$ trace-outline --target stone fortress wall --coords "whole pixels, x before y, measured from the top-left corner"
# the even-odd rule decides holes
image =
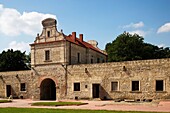
[[[71,99],[78,98],[82,99],[89,98],[93,98],[93,85],[91,84],[100,84],[99,93],[99,98],[104,99],[126,98],[145,99],[161,99],[170,98],[170,59],[158,59],[154,60],[142,60],[136,61],[118,62],[108,63],[94,64],[90,64],[72,65],[68,66],[68,77],[67,81],[68,85],[68,98],[73,98]],[[157,79],[159,82],[159,80],[163,81],[163,90],[161,91],[156,91],[156,83]],[[139,90],[137,91],[132,91],[132,81],[139,81]],[[118,88],[116,91],[112,91],[111,88],[111,82],[116,82],[114,81],[118,82]],[[80,84],[80,91],[74,91],[74,86],[73,86],[75,82],[81,83]]]
[[[25,98],[30,98],[31,93],[30,91],[32,86],[31,85],[32,81],[32,77],[31,77],[32,75],[31,70],[26,70],[28,71],[18,71],[4,72],[0,72],[0,97],[9,97],[9,95],[7,95],[7,87],[5,86],[10,86],[11,88],[11,94],[14,98],[18,98],[22,96]],[[21,87],[20,85],[21,83],[25,83],[26,85],[26,89],[28,90],[24,91],[20,91]]]
[[[12,93],[13,97],[17,97],[20,98],[21,96],[24,98],[40,99],[40,86],[42,81],[46,78],[50,78],[55,82],[56,86],[56,97],[62,99],[66,98],[73,99],[77,98],[80,99],[88,99],[93,98],[93,84],[100,84],[99,91],[99,98],[102,99],[128,98],[143,99],[163,99],[170,98],[170,59],[156,59],[154,60],[141,60],[137,61],[117,62],[107,63],[89,64],[85,64],[69,65],[65,67],[62,65],[54,65],[39,67],[35,67],[31,70],[25,71],[3,72],[0,72],[0,97],[7,97],[7,91],[6,86],[11,84]],[[156,80],[163,80],[163,91],[156,91]],[[132,91],[132,81],[139,81],[139,91]],[[114,81],[118,82],[118,88],[115,92],[111,90],[111,82],[115,82]],[[80,83],[80,91],[74,91],[74,83]],[[21,85],[20,87],[21,82],[26,84],[26,91],[20,91]]]

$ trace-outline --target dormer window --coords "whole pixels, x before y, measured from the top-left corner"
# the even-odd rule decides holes
[[[47,31],[47,37],[50,37],[50,31]]]

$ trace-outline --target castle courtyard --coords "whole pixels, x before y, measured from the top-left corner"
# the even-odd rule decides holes
[[[79,39],[76,35],[76,31],[71,33],[73,34],[65,35],[61,29],[61,32],[57,30],[57,21],[52,18],[48,18],[42,21],[42,27],[43,25],[42,33],[37,35],[34,42],[30,44],[31,48],[31,69],[24,71],[18,71],[0,72],[0,97],[2,98],[11,96],[15,98],[38,100],[58,100],[63,99],[82,100],[112,100],[119,99],[123,100],[128,99],[132,99],[136,101],[170,99],[170,58],[149,60],[128,61],[120,62],[107,62],[107,53],[97,47],[98,43],[96,40],[84,41],[83,34],[79,34]]]
[[[43,106],[31,106],[31,103],[39,102],[41,101],[33,101],[29,99],[14,99],[12,103],[2,103],[0,104],[0,108],[7,108],[11,107],[22,108],[43,108],[60,109],[78,109],[95,110],[105,110],[128,111],[139,111],[156,112],[170,112],[170,101],[158,101],[146,103],[130,103],[122,102],[118,103],[113,101],[95,101],[79,100],[80,102],[84,102],[89,104],[77,106],[59,106],[55,107]],[[69,101],[73,102],[73,100],[61,100],[64,101]],[[47,102],[49,101],[44,101]],[[54,102],[53,100],[52,102]]]

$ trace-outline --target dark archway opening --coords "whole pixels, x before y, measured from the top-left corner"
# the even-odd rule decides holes
[[[56,86],[55,82],[51,79],[47,78],[48,79],[43,80],[40,86],[40,100],[56,100]]]

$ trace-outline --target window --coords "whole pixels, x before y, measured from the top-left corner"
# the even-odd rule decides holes
[[[50,37],[50,31],[47,31],[47,37]]]
[[[156,91],[163,91],[164,88],[162,87],[164,87],[163,82],[163,80],[156,80]]]
[[[100,58],[97,58],[97,63],[100,63]]]
[[[93,64],[93,54],[91,57],[91,64]]]
[[[139,91],[139,81],[132,81],[132,91]]]
[[[74,91],[80,91],[80,83],[74,83]]]
[[[93,64],[93,59],[91,59],[91,63]]]
[[[51,51],[47,50],[45,52],[45,60],[50,60],[50,52]]]
[[[111,83],[111,91],[118,91],[118,82],[116,81],[112,82]]]
[[[20,86],[20,91],[26,91],[26,84],[25,83],[21,83]]]
[[[88,85],[85,85],[85,88],[88,88]]]
[[[80,63],[80,53],[77,53],[77,62]]]

